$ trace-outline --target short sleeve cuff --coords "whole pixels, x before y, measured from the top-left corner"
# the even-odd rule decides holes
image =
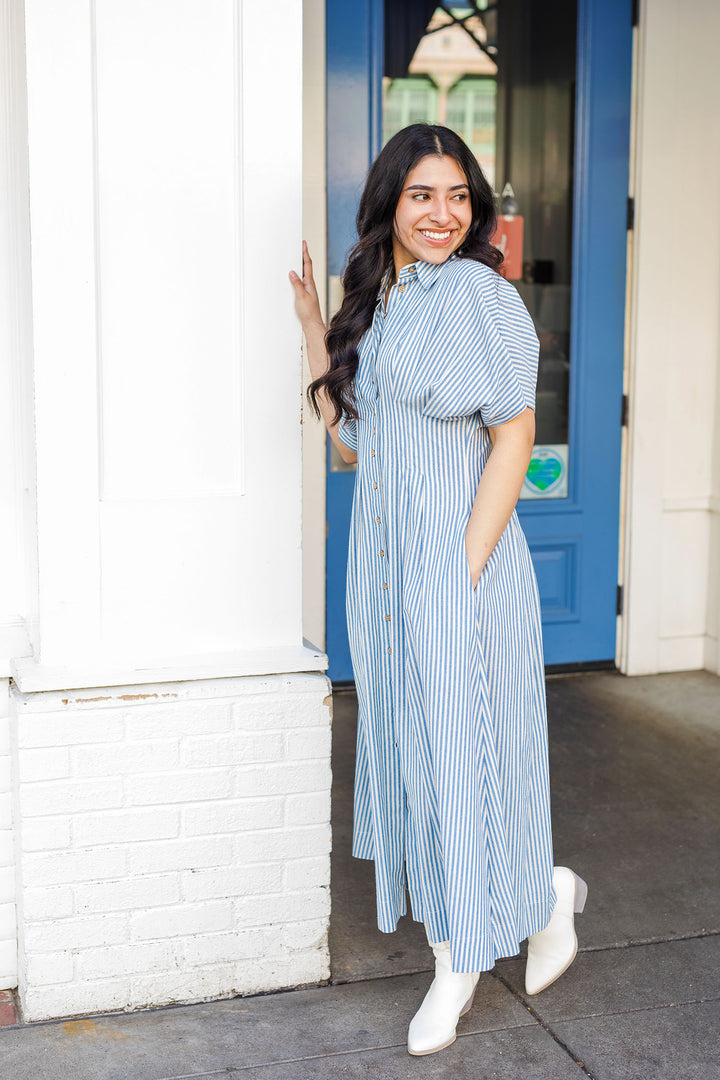
[[[519,390],[509,400],[506,396],[504,401],[494,408],[481,408],[480,413],[484,427],[494,427],[506,423],[520,415],[529,407],[534,411],[536,403],[534,397],[529,398]]]
[[[358,447],[357,426],[357,420],[344,417],[338,422],[337,434],[340,441],[351,450],[357,452]]]

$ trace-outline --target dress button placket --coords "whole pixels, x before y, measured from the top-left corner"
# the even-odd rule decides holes
[[[387,571],[382,576],[382,588],[386,592],[387,610],[381,607],[384,615],[383,625],[386,631],[386,640],[392,643],[386,646],[389,664],[389,677],[390,685],[396,687],[391,693],[392,729],[394,746],[398,759],[398,764],[403,780],[404,787],[408,788],[400,747],[400,739],[398,731],[398,720],[402,719],[396,714],[395,706],[397,699],[396,691],[401,692],[398,678],[402,656],[398,651],[393,649],[393,624],[390,613],[391,609],[390,592]],[[410,276],[408,274],[406,279],[400,280],[391,292],[395,292],[395,305],[401,300]],[[372,445],[371,456],[375,458],[375,422],[376,410],[372,409]],[[376,403],[379,408],[380,396],[378,387],[373,374],[372,379],[375,390]],[[383,302],[382,308],[383,322],[381,332],[381,338],[385,328],[385,318],[388,312]],[[381,549],[380,555],[384,557],[385,552]],[[376,358],[381,350],[379,345]],[[382,489],[379,494],[382,499]],[[388,520],[385,515],[382,520]],[[373,469],[376,461],[373,461]]]
[[[386,555],[387,539],[384,528],[385,515],[382,505],[382,489],[379,483],[379,475],[377,451],[377,409],[372,407],[371,445],[370,454],[371,460],[371,480],[375,513],[376,523],[379,529],[378,558],[384,562]],[[388,659],[388,673],[391,686],[396,681],[393,677],[393,656],[392,621],[390,612],[385,609],[390,607],[388,568],[384,564],[381,568],[381,585],[386,601],[380,606],[384,616],[380,629],[384,642],[384,650]],[[400,749],[394,709],[391,703],[393,740],[395,748]],[[380,395],[375,375],[371,375],[371,384],[374,388],[374,398],[376,406],[379,406]],[[383,307],[383,318],[386,313]]]

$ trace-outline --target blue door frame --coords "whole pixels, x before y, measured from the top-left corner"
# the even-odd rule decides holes
[[[546,665],[556,667],[611,661],[615,654],[620,497],[621,440],[632,53],[632,0],[579,0],[578,12],[569,412],[569,485],[566,499],[520,501],[518,512],[531,549],[541,594]],[[341,276],[346,255],[353,243],[355,210],[366,172],[381,143],[381,103],[383,0],[327,0],[328,200],[328,274]],[[327,649],[330,660],[329,675],[336,683],[353,680],[345,619],[345,572],[354,472],[331,471],[328,441],[327,506]]]

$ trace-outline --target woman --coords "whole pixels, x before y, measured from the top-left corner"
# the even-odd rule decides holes
[[[443,127],[415,123],[390,139],[369,172],[357,216],[358,239],[344,275],[344,303],[325,333],[306,246],[303,251],[303,277],[290,273],[313,378],[308,395],[344,460],[357,463],[347,574],[348,630],[359,705],[354,810],[353,855],[375,861],[378,926],[384,932],[395,930],[409,891],[413,917],[423,922],[436,959],[435,978],[408,1032],[408,1050],[417,1055],[432,1053],[453,1042],[458,1018],[470,1008],[479,974],[529,938],[526,989],[536,994],[569,967],[577,950],[572,911],[582,909],[586,887],[569,869],[552,867],[544,677],[538,592],[528,547],[514,509],[533,447],[537,344],[533,324],[516,290],[496,272],[502,257],[490,241],[495,225],[493,194],[473,155],[457,135]]]

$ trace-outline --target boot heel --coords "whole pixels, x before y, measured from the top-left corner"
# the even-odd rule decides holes
[[[573,873],[575,883],[574,913],[583,913],[587,897],[588,889],[586,882],[576,874]]]
[[[466,1003],[463,1007],[459,1015],[462,1016],[466,1014],[470,1010],[472,1006],[475,994],[477,987],[477,983]]]

